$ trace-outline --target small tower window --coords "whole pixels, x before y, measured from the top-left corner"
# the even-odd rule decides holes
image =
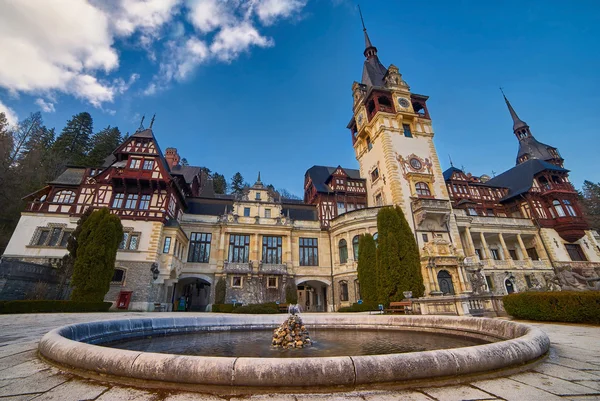
[[[379,105],[389,107],[391,107],[391,103],[390,99],[384,96],[380,96],[382,97],[378,97],[378,101]]]
[[[413,137],[410,126],[409,124],[403,124],[402,127],[403,125],[404,136],[410,138],[412,138]]]
[[[367,110],[370,116],[371,115],[374,113],[375,109],[375,103],[373,99],[372,99],[368,102],[367,106]]]
[[[378,168],[375,168],[371,173],[371,178],[373,182],[377,180],[379,177],[379,173]]]
[[[373,146],[371,141],[369,137],[366,138],[366,143],[368,151],[370,151],[371,150]]]
[[[577,216],[577,214],[570,201],[568,200],[563,200],[563,203],[566,209],[567,209],[567,213],[571,216]]]
[[[415,184],[415,188],[418,195],[421,196],[431,196],[430,188],[429,187],[427,183],[423,182],[419,182]]]
[[[552,203],[554,209],[559,217],[565,217],[566,215],[564,210],[560,202],[560,201],[555,199]]]
[[[341,239],[338,246],[339,250],[339,255],[340,263],[343,264],[347,262],[348,256],[348,252],[347,243],[345,239]]]

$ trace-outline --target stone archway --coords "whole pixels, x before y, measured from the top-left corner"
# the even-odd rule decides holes
[[[296,279],[297,290],[298,294],[298,303],[303,311],[310,312],[327,312],[330,301],[328,297],[328,290],[331,283],[327,280],[319,278],[306,277]]]
[[[174,311],[206,311],[206,307],[210,304],[211,290],[213,279],[205,275],[200,274],[196,275],[184,275],[180,277],[177,283],[174,300]]]

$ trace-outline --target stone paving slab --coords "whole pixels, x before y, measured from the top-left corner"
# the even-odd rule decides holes
[[[538,366],[535,369],[535,371],[549,376],[553,376],[558,378],[572,381],[575,380],[600,380],[600,376],[599,376],[588,371],[584,371],[549,363]]]
[[[580,380],[582,381],[578,380],[573,382],[584,386],[589,387],[595,390],[600,394],[600,381]],[[598,397],[600,400],[600,395]]]
[[[200,400],[205,401],[223,401],[223,399],[219,397],[209,395],[194,393],[185,392],[187,393],[182,393],[178,394],[170,395],[163,399],[162,401],[196,401]]]
[[[440,401],[452,401],[475,400],[484,400],[497,399],[497,397],[473,387],[464,385],[452,386],[436,388],[421,389],[424,393]]]
[[[0,371],[23,363],[29,361],[37,360],[36,351],[31,350],[0,358]]]
[[[47,373],[46,371],[42,371],[33,374],[28,377],[15,380],[10,384],[0,388],[0,397],[5,396],[10,396],[46,392],[70,379],[67,375],[57,374],[52,375]]]
[[[44,363],[39,360],[31,360],[0,371],[0,379],[5,380],[13,379],[22,378],[30,376],[34,373],[51,369],[48,365]]]
[[[35,398],[36,401],[81,401],[94,400],[109,388],[107,387],[79,380],[73,380],[64,383],[54,388]]]
[[[247,397],[235,397],[230,399],[229,401],[296,401],[296,397],[294,395],[278,394],[268,394],[264,395],[254,395]]]
[[[537,373],[529,372],[511,376],[511,379],[527,384],[557,395],[587,395],[596,394],[600,395],[600,392],[573,382]]]
[[[479,381],[472,383],[472,385],[492,394],[499,395],[504,399],[508,401],[563,401],[563,398],[531,386],[510,379],[502,378],[504,379],[499,379]]]
[[[414,391],[401,391],[393,393],[383,393],[379,394],[365,395],[364,398],[367,401],[434,401],[434,399],[420,392]]]
[[[94,401],[156,401],[160,399],[158,395],[149,392],[131,388],[113,387],[104,393]],[[4,401],[1,398],[0,401]]]
[[[0,401],[28,401],[34,399],[34,398],[39,396],[41,394],[32,394],[30,395],[26,395],[14,396],[4,397],[0,398]]]

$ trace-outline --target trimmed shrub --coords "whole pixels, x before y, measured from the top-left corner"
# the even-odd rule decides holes
[[[17,300],[15,301],[6,301],[0,302],[0,314],[36,313],[78,312],[107,312],[112,305],[112,302],[83,302],[60,300]]]
[[[376,244],[371,234],[364,234],[360,236],[359,242],[358,265],[357,270],[360,287],[360,294],[363,301],[370,302],[376,302],[378,297],[377,287]]]
[[[77,240],[77,255],[75,259],[72,283],[74,289],[71,295],[71,300],[79,302],[101,302],[110,288],[110,283],[113,276],[117,250],[123,239],[123,228],[119,217],[110,213],[107,207],[92,212],[83,225]]]
[[[600,291],[589,291],[579,292],[571,291],[549,292],[532,292],[514,293],[503,297],[504,307],[508,314],[515,318],[531,320],[600,324]]]
[[[275,314],[279,312],[278,306],[274,303],[267,303],[263,304],[251,304],[237,307],[233,309],[233,313],[256,314]]]
[[[225,280],[222,276],[217,282],[215,289],[215,304],[225,304],[226,292],[226,282]]]
[[[355,303],[350,306],[346,307],[342,307],[338,309],[338,312],[360,312],[373,311],[377,311],[379,310],[378,303],[376,302],[365,302],[362,304]]]
[[[212,312],[229,313],[231,313],[233,310],[235,306],[234,304],[213,304],[212,307]]]

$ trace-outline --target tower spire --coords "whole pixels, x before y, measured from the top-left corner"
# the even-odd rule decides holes
[[[512,118],[513,122],[513,130],[516,131],[519,129],[523,128],[528,127],[527,123],[526,123],[520,119],[509,101],[506,97],[503,91],[503,87],[499,87],[502,93]]]
[[[364,21],[361,9],[360,10],[360,5],[358,5],[359,12],[363,29],[364,34],[365,38],[365,51],[366,53],[366,49],[373,48],[375,48],[374,47],[371,42],[369,37],[367,31]]]

